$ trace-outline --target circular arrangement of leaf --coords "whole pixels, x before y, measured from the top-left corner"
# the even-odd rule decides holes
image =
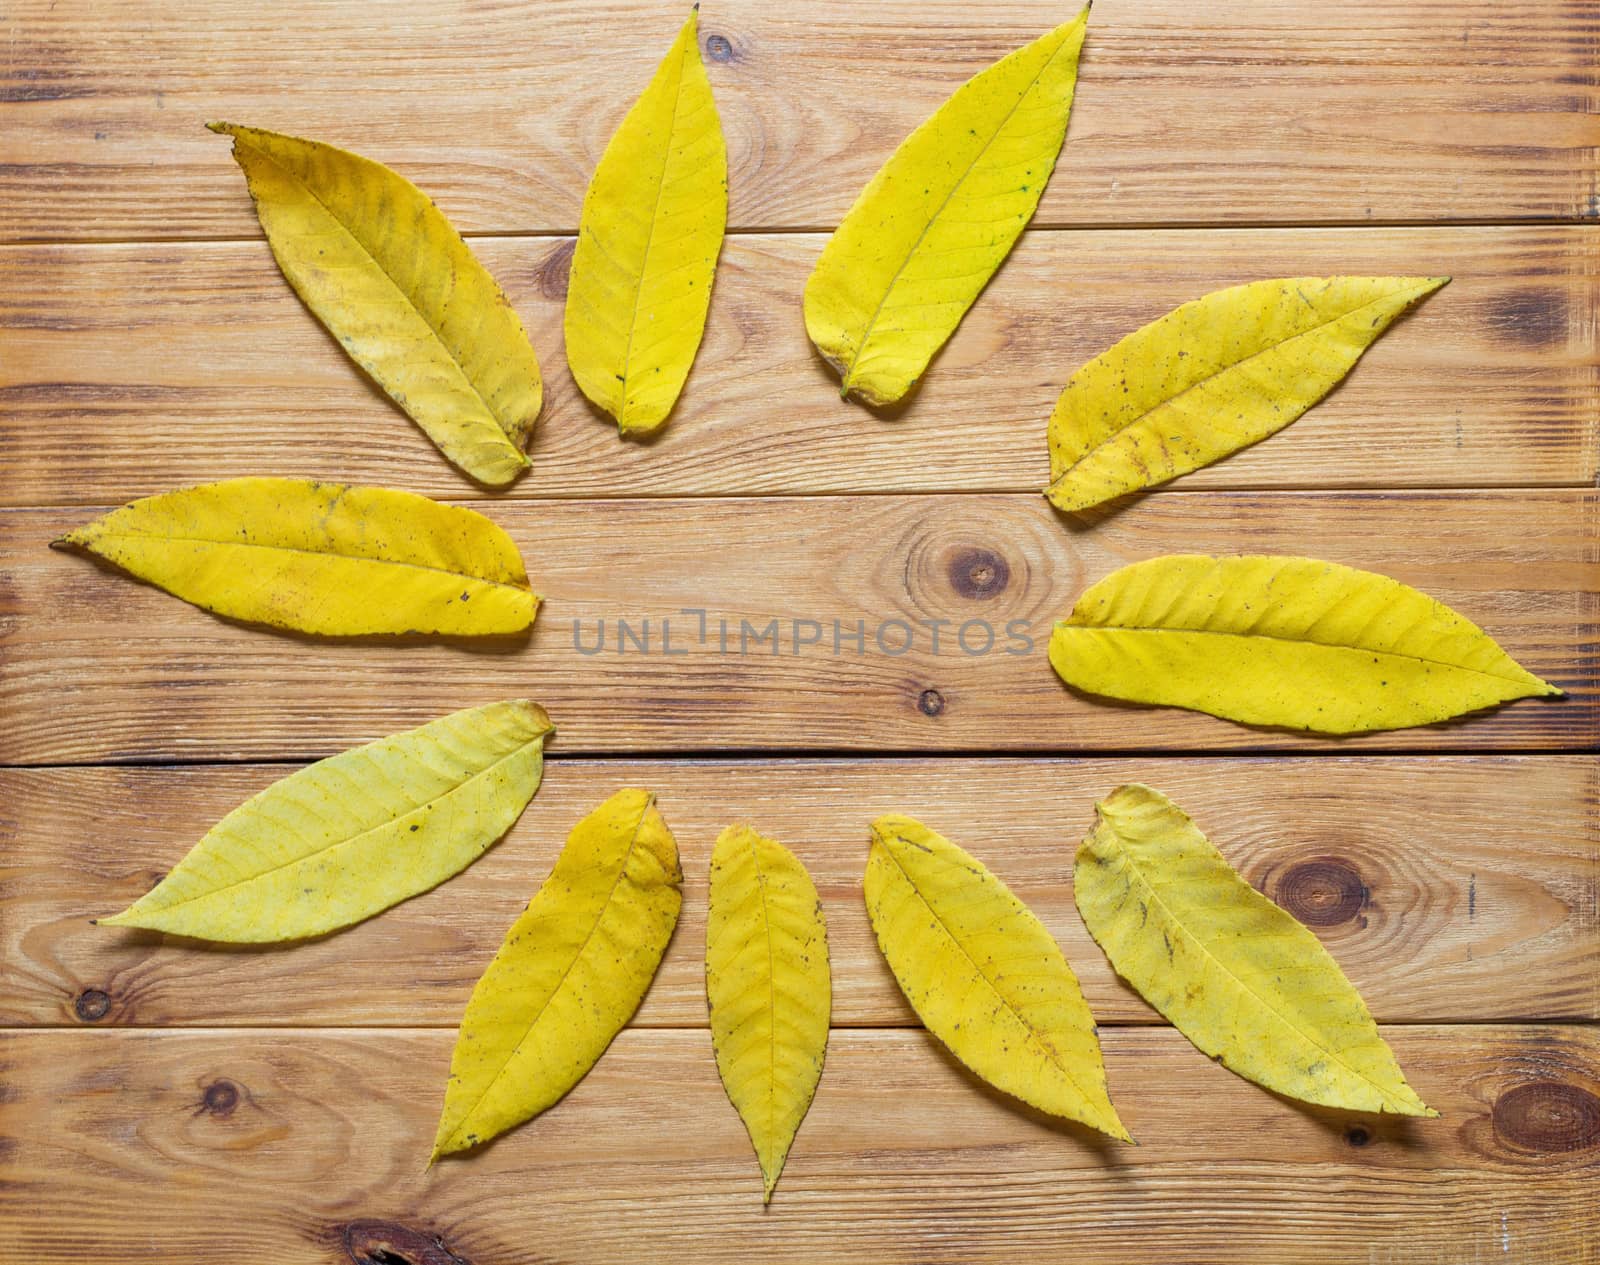
[[[1184,555],[1136,561],[1091,585],[1051,636],[1048,660],[1066,684],[1093,696],[1201,711],[1238,723],[1338,735],[1423,725],[1557,689],[1530,674],[1466,617],[1394,579],[1313,558]],[[455,875],[509,831],[539,787],[551,721],[537,704],[508,700],[466,710],[317,762],[265,788],[214,826],[150,893],[100,924],[240,943],[305,939],[366,919]],[[538,359],[516,312],[462,237],[422,191],[382,164],[328,144],[232,124],[213,124],[231,139],[267,240],[288,283],[352,359],[468,477],[501,488],[521,477],[544,397]],[[1159,791],[1128,784],[1107,796],[1072,869],[1077,909],[1116,971],[1204,1053],[1275,1092],[1321,1106],[1429,1117],[1351,983],[1312,932],[1247,884],[1185,814]],[[218,616],[316,636],[504,637],[527,632],[540,605],[515,544],[488,516],[399,490],[247,477],[145,497],[61,539]],[[1088,9],[962,84],[882,165],[822,249],[802,295],[806,332],[849,396],[878,407],[905,400],[1030,223],[1066,137]],[[1394,321],[1448,278],[1337,276],[1258,279],[1196,298],[1128,335],[1071,375],[1048,422],[1049,501],[1072,514],[1180,477],[1280,431],[1325,397]],[[466,1001],[431,1158],[468,1150],[553,1106],[586,1075],[642,1002],[671,939],[683,901],[678,845],[649,789],[623,789],[583,818]],[[728,216],[727,150],[691,14],[592,173],[571,264],[564,319],[566,362],[582,394],[633,437],[661,428],[675,409],[701,343]],[[884,959],[923,1025],[977,1076],[1031,1106],[1126,1142],[1092,1015],[1067,959],[1040,919],[975,857],[909,816],[874,820],[862,895]],[[832,997],[825,915],[805,864],[784,845],[743,824],[725,829],[712,850],[704,969],[712,1055],[751,1141],[769,1200],[823,1075]]]

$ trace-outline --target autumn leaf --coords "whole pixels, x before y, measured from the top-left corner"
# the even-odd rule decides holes
[[[362,920],[446,880],[475,860],[510,828],[541,783],[543,745],[553,731],[544,709],[525,701],[508,701],[470,709],[317,762],[267,787],[216,824],[157,886],[124,912],[98,921],[101,926],[134,927],[220,942],[268,942],[315,936]]]
[[[401,491],[275,478],[239,478],[139,499],[67,534],[57,545],[81,548],[194,605],[231,618],[327,636],[418,633],[460,635],[508,634],[528,628],[539,607],[515,545],[497,525],[479,513]]]
[[[706,953],[706,985],[713,1042],[722,1083],[748,1131],[764,1176],[764,1202],[769,1202],[793,1140],[809,1108],[822,1071],[830,1019],[831,985],[825,924],[817,892],[803,864],[787,848],[746,826],[733,826],[718,836],[711,861]]]
[[[682,879],[676,844],[648,790],[622,789],[576,825],[547,880],[514,924],[470,997],[455,1047],[432,1159],[474,1146],[548,1109],[584,1077],[637,1008],[653,978],[679,916]]]
[[[1401,313],[1447,282],[1448,277],[1335,277],[1267,280],[1221,290],[1185,304],[1125,338],[1077,371],[1061,394],[1050,422],[1051,482],[1045,494],[1060,510],[1077,511],[1197,469],[1283,429],[1325,396]]]
[[[1121,1140],[1131,1141],[1108,1097],[1103,1063],[1093,1019],[1074,974],[1057,945],[1037,918],[1003,883],[960,847],[906,816],[887,815],[874,822],[865,889],[867,909],[880,947],[905,995],[929,1031],[977,1075],[1007,1093],[1049,1114],[1073,1119]]]
[[[1439,602],[1391,578],[1305,557],[1172,555],[1129,565],[1089,588],[1054,631],[1049,650],[1051,664],[1066,683],[1086,692],[1134,702],[1183,707],[1246,724],[1343,734],[1428,724],[1514,699],[1562,692],[1521,669],[1486,632]]]
[[[1124,785],[1098,805],[1098,822],[1076,854],[1074,896],[1086,924],[1118,973],[1200,1050],[1238,1074],[1280,1094],[1323,1106],[1417,1116],[1437,1116],[1411,1089],[1361,998],[1313,933],[1247,883],[1172,800],[1145,785]]]
[[[805,288],[804,307],[807,332],[821,354],[841,374],[842,391],[879,406],[900,400],[918,379],[997,269],[1032,216],[1052,172],[1065,135],[1088,14],[1088,7],[1075,19],[995,63],[962,86],[900,145],[863,191],[825,247]]]
[[[329,145],[229,123],[212,123],[210,129],[234,137],[233,156],[244,172],[259,220],[285,278],[356,363],[423,429],[448,459],[473,478],[492,486],[508,485],[529,465],[525,450],[542,406],[542,383],[537,359],[517,315],[503,293],[446,217],[410,182],[381,164]]]
[[[727,216],[727,163],[724,139],[697,42],[697,11],[692,12],[646,90],[610,140],[587,191],[570,272],[564,321],[567,364],[586,398],[615,418],[623,435],[647,433],[663,425],[678,398],[701,341]]]

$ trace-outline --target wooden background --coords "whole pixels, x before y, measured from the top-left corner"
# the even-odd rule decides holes
[[[595,159],[684,16],[680,3],[3,0],[0,23],[0,1259],[447,1265],[610,1261],[1589,1262],[1600,1260],[1600,920],[1598,611],[1600,14],[1592,0],[1097,0],[1066,150],[1030,232],[897,417],[845,405],[804,338],[798,294],[826,233],[891,147],[960,81],[1072,10],[1041,0],[706,0],[701,37],[730,148],[732,217],[702,356],[661,440],[626,446],[583,405],[564,367],[559,321],[572,230]],[[1392,574],[1454,604],[1570,697],[1426,729],[1346,741],[1294,739],[1179,712],[1105,707],[1062,690],[1043,658],[916,648],[912,653],[579,654],[572,630],[706,609],[709,620],[1025,620],[1040,642],[1082,587],[1126,562],[1173,550],[1304,552]],[[219,815],[293,766],[457,708],[525,693],[559,724],[543,790],[508,837],[461,878],[343,934],[289,949],[237,951],[88,926],[149,887]],[[492,646],[325,642],[233,626],[45,544],[110,505],[186,483],[254,472],[376,482],[476,503],[512,531],[547,602],[531,639]],[[214,116],[317,137],[388,162],[433,194],[503,283],[528,324],[548,380],[532,475],[498,498],[471,487],[351,365],[280,280]],[[1131,778],[1172,792],[1252,881],[1318,930],[1363,992],[1437,1122],[1307,1110],[1210,1064],[1114,978],[1071,906],[1070,858],[1099,794]],[[1335,272],[1451,273],[1456,280],[1389,333],[1331,398],[1280,436],[1159,492],[1071,521],[1046,506],[1044,420],[1065,377],[1125,331],[1208,289],[1264,275]],[[686,860],[686,915],[638,1019],[565,1104],[469,1158],[423,1171],[458,1015],[473,981],[581,812],[623,783],[655,787]],[[986,858],[1059,936],[1101,1021],[1112,1090],[1140,1148],[1110,1147],[984,1090],[917,1028],[874,949],[858,893],[869,817],[911,811]],[[743,817],[789,843],[813,869],[831,920],[837,1022],[820,1091],[771,1208],[712,1061],[700,978],[707,854],[718,828]]]

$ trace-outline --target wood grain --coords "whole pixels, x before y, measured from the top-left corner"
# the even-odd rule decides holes
[[[1454,274],[1454,281],[1383,338],[1331,398],[1277,437],[1180,481],[1182,489],[1593,485],[1600,470],[1600,277],[1590,230],[1568,227],[1430,229],[1038,232],[1026,234],[1001,276],[970,313],[909,406],[889,420],[845,402],[805,336],[798,297],[823,238],[767,235],[732,238],[725,249],[705,343],[673,420],[654,443],[627,443],[584,401],[566,370],[560,326],[570,239],[486,239],[475,246],[523,314],[543,363],[548,399],[532,451],[536,469],[513,488],[513,497],[983,490],[1038,492],[1048,478],[1045,422],[1069,373],[1125,334],[1194,296],[1251,278],[1329,273]],[[482,496],[354,366],[285,285],[264,243],[0,248],[0,496],[7,505],[102,504],[231,475],[270,474],[393,484],[443,497]]]
[[[1204,759],[1000,760],[603,761],[551,759],[539,794],[507,839],[449,884],[343,933],[287,949],[244,950],[88,925],[87,919],[136,900],[220,816],[286,772],[282,766],[44,770],[0,772],[0,848],[9,860],[0,888],[0,1023],[54,1025],[455,1026],[475,980],[550,867],[570,825],[623,783],[655,789],[684,856],[686,902],[674,941],[636,1022],[648,1026],[704,1026],[705,883],[711,842],[725,825],[746,820],[790,845],[808,866],[826,906],[837,1025],[902,1025],[916,1022],[883,964],[861,902],[867,821],[886,811],[908,811],[968,847],[1030,904],[1065,949],[1100,1023],[1156,1022],[1156,1015],[1115,977],[1072,906],[1071,857],[1093,820],[1093,802],[1123,781],[1144,780],[1174,795],[1248,879],[1319,933],[1383,1023],[1600,1019],[1600,761],[1592,757]]]
[[[91,1259],[215,1262],[396,1261],[441,1265],[453,1261],[427,1239],[471,1262],[797,1261],[951,1262],[1088,1259],[1108,1265],[1184,1260],[1320,1265],[1330,1261],[1592,1263],[1600,1218],[1592,1193],[1600,1173],[1600,1034],[1590,1027],[1510,1026],[1387,1030],[1409,1079],[1444,1118],[1412,1122],[1298,1107],[1231,1076],[1168,1029],[1107,1029],[1103,1035],[1110,1088],[1139,1148],[1104,1145],[987,1092],[919,1032],[833,1031],[821,1085],[769,1210],[741,1123],[722,1094],[704,1032],[626,1032],[562,1105],[476,1154],[422,1171],[452,1040],[449,1032],[9,1033],[0,1037],[7,1100],[0,1108],[0,1132],[11,1177],[0,1190],[10,1249],[32,1265]],[[386,1237],[402,1249],[387,1257],[359,1250]]]
[[[1006,1261],[1600,1265],[1600,597],[1600,266],[1600,19],[1592,0],[1096,1],[1068,143],[1033,226],[904,411],[883,417],[844,403],[803,337],[798,296],[826,232],[899,139],[965,78],[1072,12],[1055,4],[720,0],[702,13],[701,39],[730,147],[731,218],[705,346],[671,426],[651,445],[623,444],[580,400],[564,367],[559,314],[579,201],[600,151],[683,18],[682,0],[417,0],[404,6],[222,0],[12,0],[0,14],[0,757],[0,771],[0,1259],[373,1264]],[[1309,553],[1391,574],[1454,605],[1571,696],[1390,736],[1322,741],[1074,696],[1047,669],[1042,640],[1084,586],[1130,560],[1194,550]],[[474,703],[516,694],[547,704],[560,728],[542,790],[511,834],[461,877],[349,931],[289,949],[223,949],[87,924],[148,888],[221,814],[298,763]],[[491,506],[354,369],[278,276],[215,116],[347,144],[417,180],[468,233],[528,323],[548,385],[532,475]],[[106,506],[171,487],[249,473],[396,485],[478,505],[512,531],[547,602],[531,638],[488,645],[317,641],[228,624],[46,543]],[[1106,789],[1135,777],[1172,792],[1251,881],[1314,927],[1365,995],[1437,1122],[1301,1109],[1204,1059],[1115,978],[1071,906],[1070,855]],[[1329,399],[1278,437],[1154,495],[1070,521],[1043,504],[1045,417],[1068,374],[1128,330],[1207,290],[1260,276],[1336,272],[1450,273],[1456,280],[1393,330]],[[455,1025],[471,984],[581,812],[626,782],[657,788],[687,869],[685,917],[636,1022],[560,1107],[467,1159],[423,1171]],[[1059,937],[1099,1015],[1116,1103],[1143,1146],[1110,1148],[985,1090],[916,1028],[873,943],[859,899],[866,820],[887,809],[914,812],[985,858]],[[837,1021],[823,1082],[771,1209],[710,1055],[701,978],[706,859],[717,829],[744,817],[789,843],[812,867],[829,914]],[[956,629],[978,619],[1001,632],[995,653],[964,654]],[[651,626],[651,654],[617,649],[618,618]],[[868,625],[863,653],[831,646],[833,622]],[[1001,654],[1010,620],[1036,640],[1030,655]],[[782,633],[739,654],[740,620]]]
[[[551,711],[561,753],[792,749],[1107,751],[1305,748],[1327,753],[1369,750],[1593,750],[1600,734],[1596,649],[1596,492],[1554,490],[1524,493],[1165,493],[1089,519],[1066,521],[1037,496],[929,496],[517,502],[493,511],[525,552],[535,587],[548,598],[530,638],[486,644],[320,640],[231,624],[46,543],[89,515],[81,510],[0,511],[0,700],[9,721],[0,735],[0,761],[20,764],[313,757],[508,694],[529,695]],[[1563,700],[1527,700],[1443,725],[1343,740],[1250,729],[1194,713],[1099,703],[1062,687],[1044,656],[1049,630],[1087,585],[1128,562],[1170,552],[1299,553],[1368,568],[1419,587],[1479,623],[1528,669],[1569,691]],[[651,621],[650,654],[620,636],[619,618],[637,635]],[[663,654],[662,619],[670,620],[671,654]],[[847,638],[864,633],[863,654]]]
[[[466,231],[572,231],[597,156],[681,21],[682,4],[552,0],[536,5],[422,0],[379,23],[362,7],[292,0],[263,9],[229,0],[90,0],[59,8],[50,0],[15,0],[7,7],[0,77],[8,124],[0,135],[0,238],[43,240],[257,235],[247,198],[223,143],[200,124],[220,116],[354,147],[417,180]],[[1590,0],[1362,0],[1342,5],[1285,1],[1099,0],[1092,20],[1065,157],[1039,209],[1040,224],[1326,222],[1591,218],[1596,215],[1597,20]],[[816,0],[801,6],[726,0],[702,22],[701,38],[730,149],[731,223],[737,227],[831,227],[893,146],[970,74],[1072,14],[1044,0],[929,5],[922,0]]]

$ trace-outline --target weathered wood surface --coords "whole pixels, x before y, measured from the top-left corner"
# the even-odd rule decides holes
[[[0,13],[0,757],[0,772],[0,1260],[424,1264],[629,1261],[1008,1261],[1600,1265],[1600,757],[1600,518],[1599,15],[1591,0],[1097,1],[1067,148],[1032,229],[898,416],[848,406],[804,340],[798,295],[823,237],[892,146],[964,77],[1072,12],[1054,4],[718,0],[700,28],[731,151],[731,224],[704,348],[673,422],[655,444],[626,445],[579,400],[564,366],[559,323],[571,233],[593,161],[684,15],[678,0],[419,1],[403,6],[12,0]],[[1392,574],[1453,604],[1572,696],[1406,733],[1328,742],[1075,697],[1047,669],[1042,640],[1084,586],[1130,560],[1196,550],[1308,553]],[[544,787],[510,835],[460,878],[351,930],[289,949],[227,950],[87,924],[146,889],[220,815],[297,764],[460,707],[514,694],[546,703],[560,726]],[[280,280],[225,142],[200,126],[218,115],[353,146],[416,179],[468,233],[529,324],[549,393],[529,477],[492,505],[358,374]],[[1198,1054],[1116,979],[1071,906],[1070,858],[1099,794],[1135,778],[1171,791],[1251,880],[1314,927],[1365,995],[1437,1121],[1402,1122],[1301,1108],[1239,1081]],[[132,496],[243,473],[391,484],[477,504],[513,532],[548,603],[531,638],[488,646],[316,641],[232,625],[45,544],[64,529]],[[1453,274],[1455,281],[1394,329],[1327,401],[1273,440],[1114,511],[1067,521],[1043,504],[1044,419],[1069,372],[1133,327],[1206,290],[1259,276],[1340,271]],[[685,917],[636,1022],[566,1102],[477,1155],[423,1171],[455,1025],[472,982],[580,813],[623,783],[656,787],[686,857]],[[1113,1093],[1141,1148],[1109,1148],[984,1090],[918,1030],[878,956],[859,899],[867,820],[886,809],[914,812],[987,859],[1059,937],[1101,1021]],[[743,817],[790,843],[815,873],[829,916],[838,1026],[818,1096],[771,1209],[710,1057],[701,979],[706,857],[717,829]],[[963,620],[1025,621],[1034,653],[967,656],[952,639]],[[739,621],[780,622],[784,644],[738,655]],[[913,624],[916,649],[896,657],[870,644],[882,620]],[[616,619],[652,622],[652,654],[616,653]],[[866,654],[832,653],[832,622],[868,624]],[[821,642],[791,653],[794,620],[818,620]]]
[[[1277,437],[1183,480],[1181,488],[1339,488],[1594,485],[1600,464],[1600,274],[1592,229],[1573,227],[1031,232],[959,329],[911,403],[890,420],[846,403],[805,336],[799,297],[822,237],[761,235],[730,239],[723,256],[705,344],[670,425],[652,444],[624,443],[579,394],[565,366],[560,322],[571,239],[482,240],[476,247],[524,316],[545,371],[547,404],[532,448],[535,469],[511,491],[514,497],[984,490],[1037,492],[1048,479],[1045,422],[1069,374],[1123,335],[1180,303],[1222,286],[1267,276],[1348,273],[1453,275],[1454,281],[1381,339],[1333,396]],[[283,281],[264,242],[0,248],[0,444],[6,505],[112,504],[176,486],[245,473],[390,483],[445,498],[482,496],[350,362]]]
[[[86,510],[0,510],[0,614],[6,636],[0,670],[0,761],[23,764],[306,757],[326,753],[492,698],[527,694],[548,708],[558,728],[557,749],[566,753],[794,749],[1126,751],[1211,748],[1593,750],[1600,732],[1596,650],[1595,491],[1462,493],[1164,493],[1074,527],[1037,496],[963,496],[545,501],[499,504],[493,512],[523,548],[536,589],[548,597],[531,636],[477,645],[307,638],[232,624],[46,543],[89,515]],[[1308,554],[1389,574],[1448,603],[1485,628],[1522,664],[1569,691],[1564,699],[1532,699],[1443,725],[1341,740],[1249,728],[1193,713],[1101,703],[1064,688],[1044,656],[1050,629],[1087,585],[1127,562],[1169,552]],[[650,654],[617,639],[619,617],[637,633],[651,621]],[[663,653],[662,619],[671,620],[672,654]],[[865,654],[842,638],[865,628]],[[947,621],[932,654],[933,620]],[[606,648],[592,652],[604,619]]]
[[[455,1259],[427,1241],[480,1265],[662,1261],[951,1262],[1079,1259],[1133,1265],[1182,1260],[1324,1265],[1327,1261],[1581,1263],[1593,1262],[1600,1225],[1600,1035],[1594,1028],[1505,1025],[1386,1030],[1412,1082],[1444,1118],[1413,1122],[1296,1107],[1230,1075],[1167,1028],[1104,1031],[1109,1086],[1139,1148],[1099,1143],[1071,1125],[1054,1124],[984,1089],[919,1031],[833,1031],[821,1086],[768,1210],[743,1127],[721,1092],[705,1032],[625,1032],[561,1107],[468,1157],[423,1170],[451,1041],[446,1032],[11,1033],[0,1036],[0,1063],[8,1091],[0,1112],[12,1178],[0,1190],[10,1252],[31,1264],[134,1259],[286,1265],[318,1260],[446,1265]]]
[[[886,811],[910,812],[971,849],[1031,905],[1066,951],[1100,1023],[1153,1022],[1157,1016],[1115,977],[1081,922],[1070,895],[1073,851],[1094,820],[1093,802],[1124,780],[1144,780],[1174,795],[1249,880],[1312,927],[1330,947],[1381,1022],[1417,1023],[1600,1018],[1600,761],[1593,757],[1055,760],[604,761],[551,759],[535,801],[500,845],[449,884],[348,931],[289,949],[226,949],[87,923],[136,899],[221,815],[287,771],[283,766],[41,770],[0,772],[0,835],[12,841],[0,896],[0,1024],[455,1026],[479,972],[548,871],[572,823],[623,783],[653,788],[681,847],[686,880],[683,918],[637,1022],[647,1026],[704,1025],[705,880],[712,839],[726,824],[747,820],[791,846],[809,867],[827,909],[836,1024],[849,1026],[915,1023],[880,957],[860,897],[868,821]]]
[[[200,126],[218,116],[352,146],[417,180],[466,231],[572,230],[596,158],[683,17],[679,1],[550,0],[535,7],[423,0],[375,19],[367,8],[299,0],[258,7],[225,0],[90,1],[12,0],[1,17],[0,81],[8,122],[0,132],[0,238],[45,240],[257,235],[226,144]],[[1312,0],[1099,0],[1091,26],[1065,158],[1039,209],[1040,224],[1420,221],[1595,217],[1599,19],[1590,0],[1371,0],[1332,6]],[[1068,16],[1076,5],[1022,1],[932,8],[921,0],[816,0],[801,7],[758,0],[724,0],[702,17],[702,41],[730,148],[731,222],[738,227],[832,226],[885,154],[963,79]]]

